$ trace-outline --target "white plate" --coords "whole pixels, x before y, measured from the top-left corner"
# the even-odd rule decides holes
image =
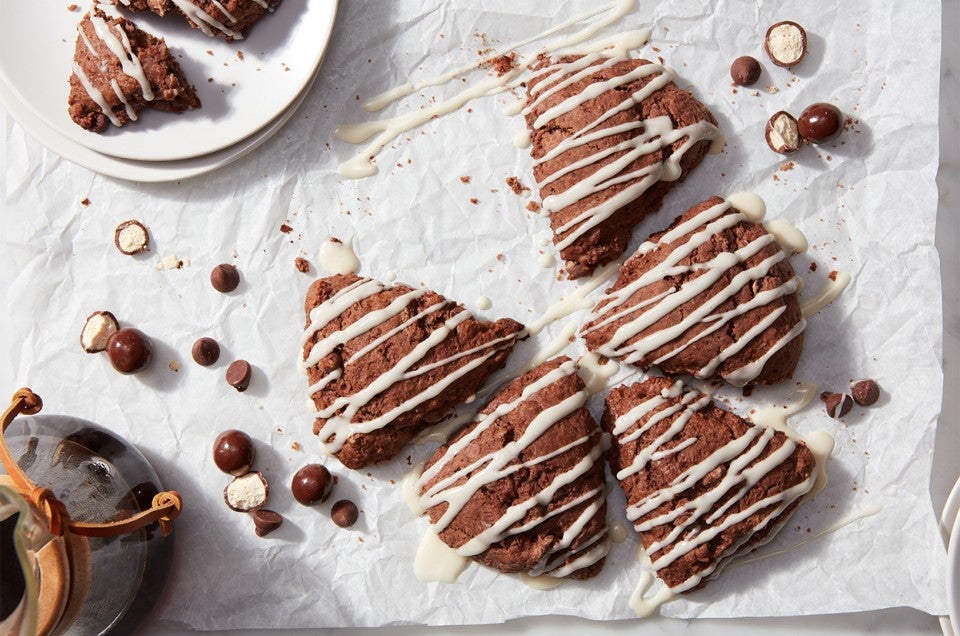
[[[958,478],[947,499],[940,518],[940,528],[948,548],[948,562],[947,597],[950,610],[950,616],[940,617],[940,626],[944,636],[954,636],[960,632],[960,599],[960,549],[957,544],[960,540],[960,488],[960,478]]]
[[[77,25],[91,1],[81,0],[79,9],[71,12],[63,0],[32,0],[28,2],[0,1],[0,81],[48,127],[76,143],[103,154],[143,161],[168,161],[200,157],[235,145],[272,121],[294,101],[315,74],[332,31],[337,4],[334,0],[287,0],[255,25],[246,39],[230,43],[207,36],[188,25],[181,16],[160,17],[147,13],[123,13],[151,34],[163,36],[197,90],[203,107],[177,115],[145,108],[139,120],[119,129],[110,126],[102,135],[85,131],[74,123],[67,114],[68,82],[72,67]]]
[[[309,93],[318,71],[291,105],[270,123],[242,141],[227,148],[201,157],[171,161],[146,161],[126,160],[98,153],[63,136],[48,126],[0,82],[0,101],[28,134],[52,151],[68,160],[108,176],[140,182],[158,182],[177,181],[207,173],[233,162],[251,152],[269,139],[292,117]]]

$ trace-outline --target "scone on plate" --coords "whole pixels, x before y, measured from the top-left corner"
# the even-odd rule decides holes
[[[78,25],[78,35],[75,47],[73,72],[70,77],[69,114],[76,124],[93,132],[102,132],[110,123],[119,127],[137,119],[141,110],[145,108],[177,112],[200,107],[200,101],[163,39],[152,36],[122,17],[110,17],[97,7],[84,16]]]
[[[715,197],[698,204],[676,219],[667,230],[653,235],[625,262],[614,285],[604,292],[580,332],[590,350],[646,369],[655,365],[669,375],[689,374],[701,378],[719,378],[737,386],[778,383],[790,377],[800,357],[805,323],[797,296],[801,281],[794,273],[787,254],[761,223],[749,220],[728,202]]]
[[[443,419],[455,407],[471,398],[491,373],[502,367],[524,326],[510,318],[491,322],[475,319],[468,310],[428,289],[385,284],[350,274],[319,279],[310,286],[305,300],[306,324],[303,336],[301,365],[308,375],[309,393],[318,414],[313,428],[325,450],[338,458],[346,467],[357,468],[389,460],[419,432]]]
[[[569,278],[578,278],[619,257],[629,244],[633,227],[647,215],[658,211],[667,192],[699,164],[713,144],[721,145],[722,137],[709,110],[689,93],[673,84],[674,71],[646,60],[593,54],[541,61],[527,85],[527,102],[523,111],[530,134],[535,178],[539,186],[544,211],[549,214],[555,242]]]
[[[608,395],[601,426],[614,437],[609,455],[610,466],[627,497],[627,516],[639,534],[656,574],[675,593],[687,592],[702,586],[731,560],[770,540],[813,486],[817,476],[815,456],[804,443],[774,429],[758,426],[716,406],[708,396],[670,379],[656,377],[634,385],[617,387]]]
[[[439,538],[462,555],[504,572],[588,579],[599,573],[608,550],[603,455],[600,429],[585,407],[588,395],[574,362],[563,357],[546,362],[504,387],[470,424],[434,453],[419,479],[420,503]]]
[[[220,37],[230,40],[242,39],[257,21],[261,19],[267,12],[272,12],[279,5],[281,0],[112,0],[114,4],[134,11],[149,11],[161,16],[165,16],[172,13],[181,15],[187,19],[190,25],[209,36]]]

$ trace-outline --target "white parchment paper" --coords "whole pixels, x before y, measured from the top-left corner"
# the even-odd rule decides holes
[[[557,613],[600,619],[630,618],[627,602],[640,572],[635,536],[614,547],[599,578],[538,592],[515,579],[472,564],[456,584],[422,583],[413,575],[412,560],[426,521],[413,518],[400,497],[399,483],[410,464],[429,456],[435,445],[412,446],[392,463],[355,473],[327,461],[340,480],[332,500],[316,509],[294,504],[287,485],[297,467],[320,458],[303,376],[296,369],[304,293],[313,278],[293,269],[297,255],[313,259],[327,236],[354,237],[363,274],[428,286],[463,302],[482,316],[530,320],[575,286],[536,263],[549,226],[503,183],[511,175],[532,187],[530,158],[511,142],[524,123],[502,113],[511,96],[486,99],[410,133],[381,156],[379,175],[362,181],[342,180],[335,168],[358,148],[332,140],[334,126],[367,118],[358,101],[406,80],[426,77],[476,59],[477,50],[542,31],[589,6],[585,1],[550,5],[492,0],[484,2],[342,3],[332,44],[313,92],[290,123],[253,155],[212,175],[167,185],[141,185],[97,176],[44,150],[6,117],[0,294],[10,310],[2,334],[4,391],[26,384],[42,394],[48,412],[75,414],[111,427],[138,445],[187,504],[177,524],[177,554],[171,581],[154,619],[195,629],[499,622],[516,616]],[[936,198],[939,5],[934,2],[874,6],[869,2],[642,1],[617,29],[655,25],[645,56],[662,58],[716,115],[728,141],[724,154],[708,158],[635,233],[636,242],[709,195],[754,190],[768,201],[768,218],[783,218],[804,230],[811,249],[793,260],[811,298],[824,286],[831,270],[848,271],[855,280],[839,300],[811,320],[796,380],[842,391],[851,379],[874,376],[885,390],[878,406],[855,409],[842,422],[828,418],[818,402],[790,420],[803,433],[824,428],[836,437],[827,490],[800,510],[767,550],[789,547],[844,518],[879,505],[881,511],[787,554],[730,570],[705,590],[661,608],[667,616],[770,616],[845,612],[897,606],[944,612],[944,552],[935,527],[928,486],[941,386],[939,273],[933,242]],[[286,516],[283,527],[265,540],[255,536],[250,518],[227,509],[221,497],[228,478],[214,467],[209,451],[216,433],[235,426],[257,440],[257,466],[272,483],[270,506]],[[762,138],[763,123],[778,109],[798,113],[815,101],[831,101],[856,121],[833,146],[806,149],[788,160],[769,151]],[[156,350],[152,369],[136,376],[119,376],[104,357],[84,354],[77,340],[85,316],[104,308],[153,337]],[[808,28],[810,56],[792,72],[771,65],[760,48],[766,26],[783,19],[797,20]],[[139,217],[151,230],[152,252],[142,257],[122,257],[111,244],[115,225]],[[734,390],[721,393],[738,413],[788,401],[793,384],[740,396]],[[729,63],[751,53],[765,64],[757,93],[730,87]],[[223,296],[208,286],[208,271],[219,262],[235,262],[243,274],[239,290]],[[198,336],[216,337],[224,349],[219,364],[203,369],[190,360],[190,346]],[[241,395],[225,384],[224,368],[239,356],[255,365],[250,389]],[[330,502],[353,498],[363,511],[355,529],[338,529],[329,520]],[[563,327],[562,322],[519,348],[509,364],[516,366]],[[399,108],[415,107],[454,89],[450,86],[406,99]],[[171,253],[190,261],[182,269],[159,271],[155,263]],[[609,517],[622,521],[622,496],[612,491]],[[476,310],[480,294],[493,299],[492,309]]]

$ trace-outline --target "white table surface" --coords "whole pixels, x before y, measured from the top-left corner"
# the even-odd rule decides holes
[[[937,436],[937,446],[931,483],[931,496],[935,510],[940,510],[960,470],[960,393],[956,390],[960,385],[960,299],[958,295],[960,276],[960,127],[960,52],[957,35],[960,31],[960,1],[945,0],[943,8],[943,42],[941,76],[940,131],[940,169],[937,180],[940,194],[936,243],[941,255],[944,309],[944,401]],[[365,629],[293,630],[216,632],[238,636],[249,634],[293,635],[310,632],[339,634],[350,636],[393,634],[408,635],[415,634],[467,636],[492,632],[533,636],[579,634],[586,630],[593,634],[622,634],[651,629],[654,633],[695,635],[732,634],[941,634],[941,628],[937,618],[912,609],[896,608],[882,611],[788,619],[673,620],[660,618],[599,623],[565,617],[541,617],[515,620],[499,626],[474,626],[429,628],[414,626]],[[163,636],[185,633],[151,626],[148,620],[142,633]],[[0,386],[10,385],[9,371],[0,367]]]

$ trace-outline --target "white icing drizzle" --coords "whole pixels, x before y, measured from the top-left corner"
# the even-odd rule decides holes
[[[421,474],[424,467],[424,462],[419,462],[413,469],[404,475],[401,482],[401,494],[404,501],[413,515],[415,516],[423,515],[424,511],[420,506],[419,497],[419,493],[417,489],[417,482]]]
[[[518,148],[528,148],[531,144],[531,140],[530,135],[528,131],[523,131],[514,135],[513,141],[514,145]]]
[[[775,436],[775,429],[752,425],[743,433],[682,472],[668,485],[627,506],[627,516],[641,533],[664,525],[670,530],[663,538],[645,547],[652,560],[651,567],[656,573],[729,528],[761,512],[762,518],[739,538],[722,556],[665,593],[661,590],[652,598],[643,598],[652,583],[644,577],[630,605],[642,616],[672,596],[691,589],[713,575],[749,541],[753,535],[772,524],[782,525],[781,513],[812,489],[816,479],[816,471],[798,484],[767,496],[738,512],[729,511],[756,484],[794,454],[799,443],[788,436],[778,448],[759,460]],[[650,466],[664,447],[679,437],[695,412],[709,403],[708,397],[677,382],[658,396],[645,400],[615,420],[614,433],[620,445],[630,443],[662,421],[670,421],[665,431],[638,451],[632,464],[618,472],[617,479],[622,480]],[[705,476],[725,466],[725,474],[706,491],[696,496],[687,490],[702,482]],[[649,516],[665,503],[678,500],[685,502],[658,516]],[[654,412],[671,398],[676,399],[678,391],[682,391],[680,402]],[[703,525],[699,529],[693,526],[698,522]]]
[[[318,260],[321,267],[332,274],[347,274],[356,272],[359,268],[360,264],[359,260],[352,246],[353,240],[351,236],[345,243],[338,240],[331,240],[324,242],[320,247]]]
[[[541,188],[575,171],[592,166],[614,155],[620,156],[581,179],[562,192],[543,198],[543,209],[552,214],[574,205],[613,186],[629,183],[627,187],[556,228],[558,250],[563,250],[592,229],[641,196],[659,180],[678,180],[682,174],[680,162],[685,152],[699,142],[706,140],[714,141],[722,138],[717,127],[705,120],[677,129],[667,115],[603,128],[599,127],[616,114],[635,107],[673,80],[676,73],[661,65],[648,63],[603,81],[588,83],[583,89],[544,111],[533,122],[533,129],[542,129],[558,118],[603,95],[647,77],[652,77],[641,89],[625,95],[623,100],[609,108],[535,161],[535,165],[542,165],[573,149],[612,136],[636,131],[631,138],[561,167],[538,181]],[[607,58],[594,52],[569,62],[551,65],[537,71],[533,76],[543,78],[529,90],[531,101],[520,111],[527,116],[548,98],[568,87],[629,59],[626,55]],[[682,140],[681,144],[666,160],[632,171],[628,167],[642,157],[671,147]]]
[[[609,523],[609,534],[610,538],[613,543],[620,543],[627,539],[628,531],[626,525],[619,521]]]
[[[601,360],[601,356],[593,351],[583,356],[578,360],[578,365],[580,369],[580,375],[584,380],[587,390],[590,395],[595,395],[608,388],[613,377],[620,370],[620,365],[614,360]]]
[[[545,575],[533,576],[526,573],[520,573],[519,577],[522,582],[531,588],[542,591],[552,589],[562,584],[564,579],[553,576]]]
[[[551,54],[580,44],[592,38],[602,29],[618,20],[633,10],[637,0],[616,0],[569,19],[554,27],[534,36],[511,44],[476,62],[416,83],[405,83],[388,90],[364,102],[363,107],[369,111],[379,110],[396,100],[412,94],[426,87],[442,85],[531,43],[539,41],[577,26],[598,16],[602,16],[571,34],[546,43],[541,49],[518,57],[510,70],[500,76],[488,78],[468,87],[454,95],[423,108],[416,108],[391,118],[338,127],[334,132],[335,138],[352,143],[360,143],[371,137],[372,141],[358,154],[340,165],[339,173],[346,178],[361,178],[373,175],[378,171],[374,161],[381,150],[400,135],[437,118],[455,111],[476,98],[495,95],[519,86],[522,80],[520,76],[544,54]],[[622,47],[627,43],[641,46],[649,35],[649,29],[632,32],[634,37],[601,40],[586,48],[594,52],[608,47],[611,54],[626,54]]]
[[[810,318],[835,300],[844,290],[851,281],[851,274],[841,271],[836,274],[835,278],[827,284],[819,296],[807,302],[802,305],[802,313],[805,318]]]
[[[591,444],[583,458],[566,471],[557,475],[535,496],[512,504],[499,518],[488,523],[487,528],[455,550],[463,557],[475,556],[511,536],[529,531],[548,519],[582,505],[584,509],[552,548],[530,572],[531,576],[547,575],[561,577],[593,564],[605,556],[609,548],[605,529],[585,539],[572,551],[571,546],[581,535],[590,521],[601,509],[605,500],[605,493],[602,485],[529,521],[521,523],[535,507],[549,507],[559,490],[588,472],[602,456],[602,446],[599,440],[592,444],[588,435],[543,455],[521,462],[519,456],[556,424],[585,405],[588,395],[586,390],[579,391],[540,412],[528,425],[518,438],[427,487],[457,455],[500,419],[514,410],[536,393],[577,372],[577,364],[568,360],[525,387],[515,400],[501,404],[489,414],[479,416],[473,429],[450,445],[442,456],[419,477],[416,491],[421,492],[420,507],[425,510],[446,503],[446,509],[432,527],[435,533],[441,533],[462,510],[468,501],[483,487],[518,471],[535,466],[585,444]],[[565,563],[571,556],[575,556],[570,563]]]
[[[803,547],[824,536],[835,532],[855,522],[868,517],[876,515],[882,511],[882,507],[878,505],[873,505],[867,507],[862,510],[845,517],[805,539],[789,547],[750,557],[738,559],[731,567],[731,569],[759,561],[782,555],[793,551]]]
[[[80,81],[82,86],[89,96],[100,108],[104,115],[108,117],[112,124],[119,127],[123,124],[113,111],[101,92],[93,84],[78,64],[74,62],[73,67],[73,71]]]
[[[597,350],[602,355],[629,363],[638,363],[656,350],[676,341],[691,329],[703,327],[697,335],[684,344],[677,344],[651,363],[659,364],[721,328],[737,317],[797,291],[801,280],[795,276],[774,288],[757,293],[751,300],[726,311],[718,311],[719,306],[736,295],[743,288],[762,278],[787,255],[781,250],[750,267],[745,267],[745,262],[776,240],[767,233],[734,252],[721,252],[705,263],[678,264],[713,236],[747,219],[727,201],[706,209],[663,235],[657,243],[645,242],[638,249],[637,254],[645,254],[687,236],[686,242],[673,248],[664,260],[624,287],[602,295],[582,332],[583,336],[628,317]],[[806,322],[802,319],[757,358],[735,369],[723,369],[721,376],[736,387],[745,385],[760,375],[767,360],[804,330]],[[762,333],[786,310],[780,307],[770,313],[694,374],[699,378],[711,377],[722,364],[737,354]],[[667,315],[702,295],[733,267],[744,267],[726,285],[696,307],[688,307],[676,323],[650,333],[644,333]],[[633,306],[623,307],[639,291],[668,277],[699,271],[698,276]]]
[[[152,101],[155,96],[138,57],[134,52],[127,36],[123,30],[118,28],[116,34],[110,27],[104,19],[99,16],[91,15],[90,21],[98,38],[104,43],[114,56],[118,59],[125,74],[135,79],[139,83],[144,100]],[[127,104],[118,86],[113,86],[117,96]],[[89,50],[96,54],[89,41],[84,34],[84,41]]]
[[[796,440],[802,440],[817,459],[817,475],[814,485],[805,498],[809,499],[820,493],[827,485],[826,461],[832,452],[834,444],[834,438],[823,430],[815,431],[805,437],[801,437],[797,431],[788,425],[787,419],[807,407],[813,400],[817,394],[817,385],[810,383],[800,383],[793,395],[793,402],[783,406],[772,406],[757,410],[750,416],[750,420],[755,424],[775,429]]]
[[[434,532],[424,532],[415,557],[414,566],[414,572],[418,579],[425,582],[436,582],[453,583],[468,565],[468,560],[449,547]]]
[[[788,222],[780,219],[774,219],[763,225],[767,231],[774,236],[781,248],[792,253],[801,253],[806,251],[808,247],[808,241],[802,232],[797,228]]]
[[[210,14],[204,11],[189,0],[171,0],[176,7],[193,23],[204,33],[209,36],[215,35],[214,30],[215,29],[224,35],[235,40],[243,39],[242,33],[235,31],[215,18]],[[225,15],[230,16],[226,12]]]
[[[556,260],[552,254],[548,253],[541,253],[538,258],[538,265],[543,268],[551,268],[556,264]]]
[[[458,326],[472,317],[467,310],[459,310],[387,370],[368,385],[350,395],[340,396],[325,408],[318,410],[317,417],[324,420],[318,434],[325,452],[337,453],[353,433],[367,433],[382,428],[401,415],[438,395],[459,379],[484,363],[496,353],[514,342],[515,334],[504,336],[428,364],[421,364],[431,350],[445,340]],[[354,322],[321,338],[307,351],[300,364],[302,371],[315,365],[341,345],[364,334],[404,312],[414,300],[424,295],[427,290],[417,289],[401,294],[382,309],[369,312]],[[355,304],[387,289],[384,285],[372,279],[360,278],[321,303],[310,312],[310,324],[305,330],[301,341],[304,346],[321,330]],[[373,419],[356,421],[355,417],[366,404],[398,382],[414,378],[472,355],[477,355],[394,408]],[[451,303],[442,301],[424,309],[379,337],[357,352],[337,368],[309,387],[308,396],[312,396],[343,375],[343,368],[359,361],[374,348],[399,332],[412,322]]]
[[[482,295],[477,298],[475,302],[478,309],[482,310],[486,310],[492,308],[492,302],[489,297]]]

